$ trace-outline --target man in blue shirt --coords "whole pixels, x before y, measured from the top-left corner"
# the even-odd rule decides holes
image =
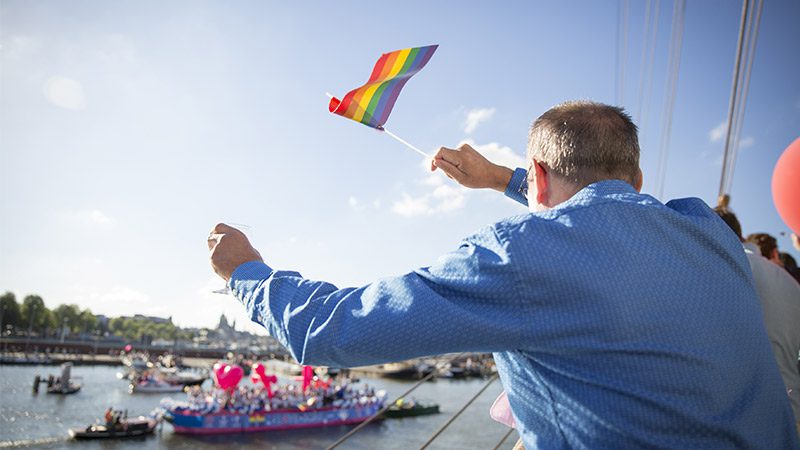
[[[356,366],[459,351],[493,352],[525,448],[793,448],[797,446],[792,414],[765,332],[748,264],[740,245],[721,220],[699,199],[676,200],[664,205],[639,191],[642,182],[636,126],[621,109],[590,102],[570,102],[552,108],[534,122],[529,136],[529,170],[489,169],[491,184],[482,187],[501,187],[520,200],[530,199],[530,213],[500,221],[463,240],[461,246],[431,266],[356,288],[338,288],[329,283],[304,279],[299,273],[272,269],[239,231],[219,223],[208,238],[212,266],[251,314],[303,364]],[[469,172],[481,165],[458,160],[459,151],[443,149],[433,163],[465,185],[482,178]]]

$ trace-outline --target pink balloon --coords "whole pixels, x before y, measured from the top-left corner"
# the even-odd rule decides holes
[[[226,365],[223,369],[217,372],[217,380],[220,387],[227,390],[236,387],[243,377],[243,371],[241,367],[237,365],[229,366]]]
[[[261,382],[261,378],[255,373],[251,373],[250,379],[252,383],[257,385],[258,384]]]
[[[213,365],[213,371],[216,383],[223,389],[229,389],[235,387],[240,382],[243,377],[243,372],[242,368],[236,365],[229,365],[223,362],[219,362]]]
[[[800,234],[800,176],[800,138],[796,138],[785,150],[777,162],[773,172],[772,183],[772,187],[773,201],[780,216],[788,227],[796,234]]]
[[[130,352],[132,349],[132,345],[129,344],[125,346],[124,349],[125,352]]]

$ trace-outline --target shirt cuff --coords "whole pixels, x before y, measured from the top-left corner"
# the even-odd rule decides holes
[[[514,200],[527,206],[528,205],[527,192],[528,188],[527,177],[527,170],[520,168],[515,169],[507,187],[504,193],[506,196]]]
[[[262,282],[270,277],[274,270],[262,261],[251,261],[242,264],[235,269],[228,281],[228,288],[232,291],[233,295],[242,300],[241,294],[254,291]]]

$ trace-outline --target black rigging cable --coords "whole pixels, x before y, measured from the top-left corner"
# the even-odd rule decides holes
[[[658,32],[658,28],[660,9],[660,0],[656,0],[655,3],[652,32],[650,36],[647,36],[647,59],[642,64],[646,66],[644,79],[647,81],[639,93],[638,119],[640,140],[641,141],[645,135],[647,129],[652,91],[653,68]]]
[[[418,449],[420,450],[424,450],[447,428],[481,395],[499,376],[495,373],[479,391],[447,421]]]
[[[719,188],[719,196],[721,197],[726,194],[725,188],[726,182],[726,174],[730,155],[732,128],[737,103],[736,101],[738,93],[742,53],[744,45],[745,31],[747,20],[748,12],[750,8],[750,0],[744,0],[742,10],[736,55],[734,67],[733,78],[727,123],[726,138],[723,156],[722,171]]]
[[[737,113],[734,121],[732,139],[731,151],[727,163],[727,167],[724,174],[725,178],[724,193],[731,193],[733,178],[737,157],[740,150],[741,141],[740,141],[749,90],[750,77],[755,56],[755,50],[757,42],[760,25],[760,19],[763,6],[763,0],[757,0],[757,3],[748,16],[745,51],[743,58],[745,66],[742,84],[737,101]]]
[[[617,65],[616,102],[618,106],[624,104],[624,92],[627,55],[628,34],[629,22],[629,8],[630,10],[629,0],[621,0],[618,4],[617,48]]]
[[[644,80],[647,57],[648,56],[647,52],[649,49],[649,30],[651,14],[651,0],[647,0],[645,8],[643,30],[641,44],[641,61],[639,71],[637,108],[635,118],[637,123],[641,122],[642,103],[645,80]]]
[[[685,0],[675,0],[673,14],[668,71],[669,76],[665,96],[665,107],[662,125],[662,134],[656,178],[656,198],[662,198],[665,181],[673,114],[680,64],[684,25],[685,21]]]
[[[378,418],[400,399],[405,397],[434,376],[445,366],[457,360],[466,354],[466,352],[462,352],[450,360],[436,365],[430,373],[421,379],[410,388],[391,402],[387,403],[385,407],[380,410],[363,422],[358,425],[329,446],[326,450],[330,450],[337,447],[373,421]]]

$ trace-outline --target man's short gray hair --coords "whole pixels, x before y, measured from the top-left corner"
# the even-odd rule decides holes
[[[635,185],[639,170],[639,155],[640,151],[637,134],[637,128],[627,113],[621,108],[588,101],[572,101],[557,105],[540,116],[533,124],[529,132],[528,151],[529,165],[535,160],[547,166],[551,173],[582,188],[592,183],[607,179],[620,179]]]

